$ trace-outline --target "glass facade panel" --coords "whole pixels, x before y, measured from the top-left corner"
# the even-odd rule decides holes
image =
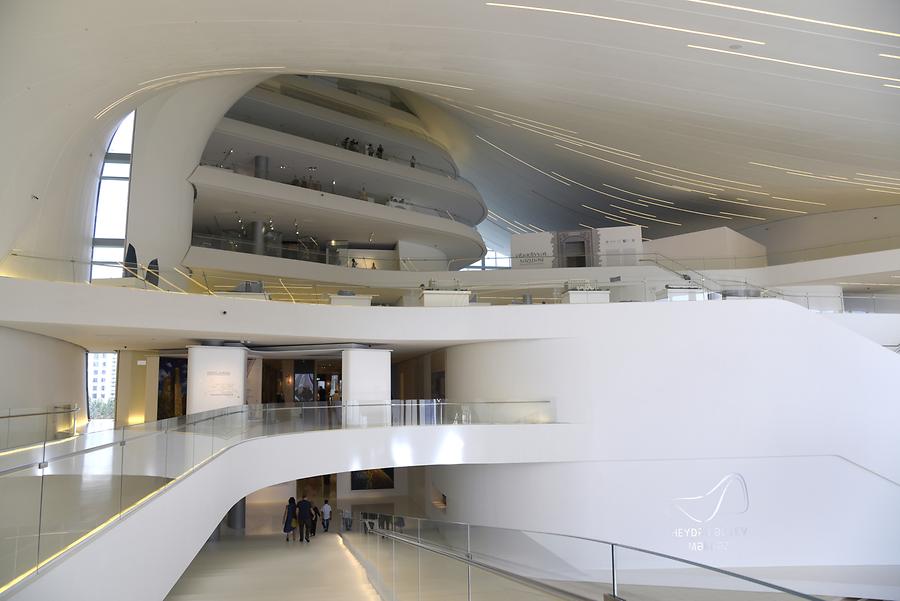
[[[124,177],[126,178],[130,176],[130,164],[117,162],[105,162],[102,173],[102,177]]]
[[[92,261],[100,263],[92,264],[91,279],[122,278],[122,270],[120,266],[103,265],[104,261],[121,262],[124,258],[124,250],[127,227],[128,206],[134,121],[134,111],[121,121],[108,148],[104,163],[99,186],[94,229]]]
[[[91,279],[100,279],[117,278],[122,277],[123,270],[119,264],[124,260],[124,249],[118,246],[114,247],[95,246],[93,250],[93,261],[91,273]],[[103,265],[102,262],[116,262],[116,265]]]
[[[132,148],[134,125],[134,120],[135,114],[133,111],[125,117],[119,125],[106,153],[127,154],[132,154]]]
[[[129,183],[128,181],[102,179],[98,199],[94,238],[119,239],[124,239],[126,231]]]

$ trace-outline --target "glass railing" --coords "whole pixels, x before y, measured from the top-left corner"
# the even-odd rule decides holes
[[[318,248],[307,248],[296,242],[285,242],[273,237],[258,245],[253,241],[242,237],[193,233],[191,243],[193,247],[206,248],[311,262],[349,268],[376,269],[391,271],[447,271],[454,267],[462,267],[480,259],[479,257],[472,257],[451,259],[431,257],[427,258],[405,257],[401,259],[394,253],[393,257],[371,254],[371,251],[356,249],[341,249],[340,253],[323,251]],[[414,265],[417,269],[413,269],[409,266]]]
[[[755,285],[746,281],[704,277],[698,272],[679,271],[676,265],[653,254],[619,256],[635,265],[661,267],[656,275],[644,272],[639,275],[623,270],[614,278],[589,279],[590,271],[578,272],[576,267],[562,270],[541,270],[545,278],[535,279],[531,270],[447,271],[447,263],[473,261],[468,259],[405,258],[401,260],[366,254],[328,258],[329,264],[341,267],[387,271],[398,268],[419,275],[414,285],[329,283],[274,276],[237,277],[220,271],[179,267],[163,269],[114,261],[84,261],[33,256],[14,251],[7,256],[8,273],[40,274],[40,279],[73,282],[86,282],[91,271],[103,270],[103,275],[92,280],[94,285],[138,288],[155,291],[227,296],[306,304],[329,304],[334,296],[351,294],[378,297],[389,292],[393,298],[430,290],[468,291],[473,305],[538,304],[576,303],[564,296],[567,291],[609,292],[608,302],[631,302],[781,299],[821,313],[900,314],[900,296],[874,293],[823,294],[786,292]],[[250,241],[194,234],[194,246],[255,254],[257,249]],[[327,255],[317,250],[287,249],[286,254],[299,260],[325,261]],[[272,248],[265,247],[265,256],[277,256]],[[546,278],[551,273],[562,277]],[[495,278],[490,272],[504,274]]]
[[[355,106],[351,107],[347,103],[316,90],[311,90],[301,83],[301,87],[292,84],[291,80],[282,80],[272,86],[271,80],[257,87],[266,91],[273,92],[300,102],[323,108],[395,130],[399,129],[404,134],[410,134],[416,138],[438,148],[447,156],[447,167],[432,167],[441,174],[460,179],[457,168],[449,158],[449,153],[444,144],[428,134],[422,126],[410,127],[402,121],[386,121],[381,114]],[[366,96],[341,88],[328,85],[327,87],[341,93],[348,93],[362,98]],[[294,125],[293,133],[304,137],[308,130]],[[327,142],[335,136],[322,136],[320,141]],[[277,122],[278,129],[292,125]],[[356,128],[350,128],[358,133],[366,133]],[[409,112],[404,103],[403,112]],[[300,74],[299,78],[308,78]],[[292,130],[285,129],[289,134]],[[376,141],[376,146],[381,139]],[[384,104],[379,100],[379,104]]]
[[[32,408],[28,409],[0,409],[0,453],[13,449],[49,442],[63,441],[77,435],[77,419],[78,407],[71,405],[62,405],[47,409]]]
[[[378,193],[337,183],[347,180],[338,173],[329,175],[318,173],[316,178],[307,181],[289,177],[276,177],[275,173],[270,173],[268,177],[260,177],[243,168],[237,168],[226,161],[225,163],[200,163],[201,166],[211,167],[221,169],[247,177],[252,177],[282,184],[287,186],[304,188],[335,195],[363,202],[368,202],[392,208],[411,211],[450,220],[474,227],[478,222],[471,222],[447,209],[430,206],[422,199],[409,199],[388,193]]]
[[[343,511],[336,512],[341,518],[341,537],[365,568],[372,584],[385,600],[440,598],[447,601],[507,598],[599,600],[611,595],[620,600],[667,601],[674,599],[762,600],[789,599],[822,600],[776,584],[689,560],[617,543],[536,531],[515,530],[377,513]]]
[[[0,452],[0,594],[159,493],[229,447],[246,440],[267,436],[336,429],[464,424],[534,424],[555,422],[554,408],[549,401],[449,403],[435,399],[341,406],[315,405],[246,405],[49,441]]]

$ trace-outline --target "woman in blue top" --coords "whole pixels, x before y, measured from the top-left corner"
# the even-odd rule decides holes
[[[295,542],[296,540],[296,529],[298,525],[297,518],[297,509],[296,502],[294,497],[290,497],[288,504],[285,508],[283,519],[283,531],[287,537],[285,537],[286,543],[289,539],[289,533]]]

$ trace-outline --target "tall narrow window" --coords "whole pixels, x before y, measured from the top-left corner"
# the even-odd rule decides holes
[[[94,228],[91,279],[97,279],[121,277],[122,271],[120,264],[124,258],[132,152],[135,113],[131,111],[120,123],[109,145],[105,156],[99,184]]]
[[[88,353],[88,365],[95,364],[99,358],[103,362],[103,366],[98,370],[93,370],[92,383],[92,390],[88,400],[88,420],[111,420],[115,418],[116,393],[117,385],[117,353]],[[97,383],[99,379],[99,393]]]

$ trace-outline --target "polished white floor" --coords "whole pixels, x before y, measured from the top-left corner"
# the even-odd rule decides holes
[[[224,538],[219,542],[207,544],[197,556],[167,597],[169,601],[210,601],[215,600],[238,601],[260,601],[298,599],[340,601],[381,601],[369,582],[364,570],[344,545],[337,533],[320,533],[308,544],[297,542],[286,543],[282,536],[277,535]]]

